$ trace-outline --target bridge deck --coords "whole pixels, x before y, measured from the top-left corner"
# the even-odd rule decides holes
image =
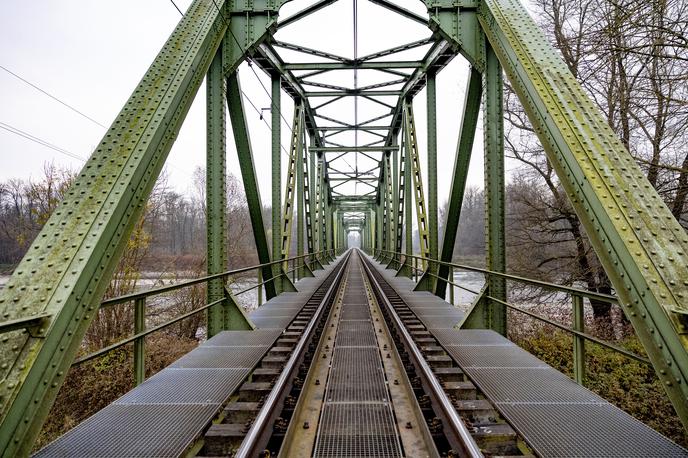
[[[88,419],[38,452],[37,457],[64,457],[68,456],[99,457],[111,456],[162,457],[176,457],[182,455],[216,415],[222,406],[255,367],[327,275],[337,263],[333,263],[315,272],[315,277],[305,278],[297,283],[298,293],[284,293],[268,301],[248,315],[259,329],[252,331],[225,331],[213,337]]]
[[[619,457],[688,456],[685,450],[498,334],[488,330],[460,330],[453,328],[463,317],[463,312],[429,293],[411,291],[415,284],[408,279],[394,277],[394,272],[371,260],[372,265],[393,288],[406,303],[450,358],[539,456],[614,456]],[[259,329],[252,331],[226,331],[210,339],[40,451],[37,456],[144,456],[171,457],[200,451],[191,449],[207,427],[273,346],[279,346],[285,329],[292,329],[301,318],[293,320],[335,267],[333,263],[314,277],[297,283],[298,293],[284,293],[249,314]],[[357,259],[349,265],[342,297],[342,307],[334,341],[331,365],[312,456],[341,456],[340,450],[367,450],[361,456],[405,456],[391,407],[360,265]]]
[[[395,277],[395,272],[370,259],[386,280],[399,294],[462,370],[496,407],[512,426],[516,429],[539,456],[559,456],[650,457],[687,456],[686,450],[584,387],[495,332],[488,330],[463,330],[453,329],[454,324],[460,321],[464,314],[446,302],[427,292],[413,292],[414,283],[408,278]]]

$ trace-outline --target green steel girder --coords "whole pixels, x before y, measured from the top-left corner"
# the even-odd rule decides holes
[[[426,83],[426,75],[428,71],[438,72],[445,66],[455,57],[456,53],[449,42],[443,39],[436,38],[434,42],[423,58],[423,65],[412,73],[402,88],[396,107],[392,112],[392,119],[390,123],[390,131],[385,143],[387,145],[391,145],[394,137],[398,135],[401,130],[403,125],[404,105],[407,101],[412,100],[415,95],[422,90]]]
[[[301,146],[298,152],[298,156],[296,160],[296,199],[297,221],[297,256],[301,257],[305,254],[304,247],[304,236],[306,236],[309,250],[313,248],[310,244],[311,228],[310,214],[306,212],[306,207],[308,192],[308,166],[306,158],[306,145],[307,139],[305,130],[302,126],[300,130],[301,134],[300,139]],[[298,272],[300,278],[313,275],[306,263]]]
[[[485,37],[477,18],[477,9],[481,2],[474,0],[423,0],[428,9],[429,17],[428,24],[431,30],[448,42],[452,44],[455,53],[460,53],[475,68],[482,72],[485,67]]]
[[[395,191],[395,200],[394,205],[395,213],[394,232],[395,230],[393,251],[400,253],[402,249],[402,245],[404,218],[405,179],[406,160],[405,159],[406,154],[403,145],[399,149],[399,155],[395,153],[394,167],[395,171],[394,178],[395,182],[393,186]]]
[[[483,114],[485,194],[487,262],[487,270],[499,272],[506,272],[505,204],[505,188],[503,110],[503,92],[502,69],[491,47],[487,43],[485,69],[483,76]],[[505,336],[507,332],[506,308],[503,303],[506,299],[506,281],[503,277],[491,276],[487,280],[487,293],[492,299],[485,301],[484,314],[485,326]]]
[[[345,97],[355,96],[368,97],[387,97],[391,96],[398,97],[403,93],[399,90],[375,90],[353,89],[338,89],[340,90],[318,91],[308,91],[304,94],[309,97],[334,97],[338,96]]]
[[[281,196],[281,75],[274,73],[271,76],[271,175],[272,179],[271,186],[271,215],[272,255],[271,260],[276,261],[280,259],[282,255]],[[272,268],[275,286],[278,294],[282,292],[282,286],[284,278],[281,274],[282,270],[281,264],[273,264]]]
[[[281,28],[285,27],[298,21],[309,15],[314,13],[336,2],[338,0],[321,0],[288,17],[280,21],[277,26]]]
[[[405,248],[404,253],[407,255],[413,255],[412,226],[412,201],[411,156],[408,150],[408,145],[405,140],[406,136],[402,134],[402,151],[404,152],[403,165],[403,202],[405,207],[403,213],[405,220],[405,232],[404,236],[405,242]],[[406,257],[403,263],[397,271],[397,276],[403,276],[411,278],[413,274],[410,258]],[[400,244],[399,246],[399,252],[401,252]],[[397,243],[401,244],[400,239]]]
[[[431,38],[425,38],[416,41],[404,44],[391,48],[366,55],[358,59],[361,61],[367,61],[384,57],[405,51],[406,51],[430,44],[435,41]],[[427,19],[424,23],[427,24]]]
[[[227,101],[239,162],[240,169],[248,206],[258,258],[261,264],[266,264],[271,261],[267,237],[264,224],[262,212],[263,208],[259,191],[247,122],[243,105],[242,93],[238,74],[234,73],[227,77]],[[266,281],[265,286],[267,299],[277,296],[277,289],[274,281]],[[273,278],[273,270],[270,266],[262,267],[262,275],[265,280]]]
[[[207,150],[206,171],[207,275],[213,275],[227,270],[226,234],[227,230],[226,211],[226,115],[225,104],[226,82],[223,74],[222,53],[218,52],[213,60],[207,75],[206,88]],[[207,331],[209,338],[226,329],[225,324],[228,304],[219,304],[208,309],[207,316],[208,326]],[[207,304],[225,298],[225,280],[218,278],[209,282],[207,288]]]
[[[429,71],[426,76],[427,125],[427,161],[428,169],[427,174],[428,184],[427,221],[428,243],[428,257],[431,259],[437,259],[438,249],[438,208],[437,185],[437,130],[436,95],[436,75],[434,71]],[[434,291],[438,266],[434,263],[429,263],[421,279],[416,286],[415,290]]]
[[[226,26],[213,4],[200,0],[194,2],[173,32],[67,193],[65,199],[51,216],[2,292],[0,303],[3,322],[44,314],[43,326],[30,333],[18,330],[3,334],[0,370],[0,448],[4,457],[28,455],[86,332],[97,311],[111,275],[136,223],[193,99],[207,72],[225,34]],[[225,3],[217,0],[220,7]]]
[[[404,133],[407,150],[410,160],[410,170],[413,184],[412,184],[415,201],[416,213],[418,227],[421,256],[427,258],[430,250],[426,207],[422,179],[420,157],[419,157],[414,117],[411,104],[407,103],[404,106]]]
[[[479,115],[482,88],[481,75],[474,67],[471,70],[464,100],[463,113],[456,151],[455,162],[451,184],[448,207],[444,228],[440,257],[440,261],[451,263],[459,224],[462,205],[473,145]],[[445,280],[450,272],[447,265],[439,265],[438,276],[434,291],[437,296],[444,298],[447,284]]]
[[[302,164],[302,159],[301,155],[303,146],[302,142],[303,140],[302,108],[301,104],[296,104],[294,110],[294,116],[292,124],[292,137],[290,142],[289,161],[287,168],[287,180],[285,184],[285,192],[284,205],[282,213],[281,228],[281,257],[283,260],[288,258],[291,245],[292,226],[293,220],[297,173],[298,163]],[[286,260],[283,266],[283,270],[287,270]]]
[[[285,69],[283,61],[269,43],[263,41],[257,48],[253,56],[253,61],[261,67],[267,74],[280,74],[282,77],[281,82],[282,88],[292,99],[300,101],[303,105],[305,116],[305,126],[309,136],[314,142],[312,146],[322,146],[322,139],[320,134],[316,129],[315,111],[312,108],[307,97],[304,89],[292,72]]]
[[[371,69],[388,69],[392,68],[405,69],[414,69],[419,68],[423,65],[423,61],[394,61],[372,62],[368,61],[358,62],[329,62],[297,63],[285,63],[283,68],[286,70],[336,70]]]
[[[525,109],[545,150],[563,185],[619,298],[626,315],[634,327],[684,426],[688,426],[688,235],[672,215],[630,154],[623,146],[579,84],[520,3],[513,0],[485,0],[479,10],[479,20],[512,85]]]

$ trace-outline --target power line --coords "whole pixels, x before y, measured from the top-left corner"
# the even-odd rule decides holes
[[[53,144],[42,139],[29,133],[10,125],[0,121],[0,128],[31,141],[48,148],[67,156],[85,162],[86,159],[70,151]]]
[[[95,124],[103,128],[107,128],[107,127],[91,117],[82,112],[66,102],[49,93],[35,84],[29,81],[24,78],[1,65],[0,64],[0,68],[21,81],[30,86],[61,104],[76,113]]]
[[[258,114],[260,119],[264,122],[270,131],[272,131],[272,129],[263,116],[261,111],[255,105],[247,94],[242,89],[241,93]],[[270,97],[270,94],[265,87],[249,61],[248,62],[249,66],[260,84]],[[212,0],[215,7],[225,23],[228,26],[228,22],[215,0]],[[245,50],[242,46],[232,31],[228,28],[228,30],[242,52],[245,53]],[[292,127],[287,121],[280,110],[278,110],[282,119],[290,130],[294,130]],[[280,146],[284,153],[289,157],[289,153],[285,147],[280,142]],[[271,100],[271,109],[277,109],[276,105]],[[177,9],[183,17],[183,13],[177,8]],[[170,1],[174,4],[173,0]]]
[[[177,5],[174,0],[170,0],[173,5],[182,16],[185,14],[181,11],[181,10]]]
[[[272,108],[277,110],[279,113],[281,118],[285,123],[289,130],[293,130],[293,128],[283,114],[280,108],[276,106],[272,100],[272,96],[265,86],[255,70],[252,65],[250,60],[247,57],[247,62],[249,67],[252,71],[259,83],[270,99]],[[216,0],[212,0],[215,7],[222,18],[230,34],[242,53],[242,54],[246,54],[246,50],[239,41],[229,26],[229,23],[222,12],[217,3]]]

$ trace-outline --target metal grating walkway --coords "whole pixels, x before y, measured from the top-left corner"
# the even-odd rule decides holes
[[[448,303],[427,292],[412,292],[413,282],[394,276],[395,272],[372,260],[373,265],[380,271],[387,282],[395,289],[452,358],[497,408],[508,421],[524,438],[538,456],[551,457],[687,457],[688,452],[670,440],[540,360],[492,330],[459,330],[429,317],[446,315],[450,324],[454,320],[459,321],[463,314]]]
[[[36,457],[178,457],[185,453],[216,415],[221,407],[259,362],[327,276],[338,263],[332,263],[303,284],[297,283],[299,293],[284,293],[261,306],[248,315],[259,329],[252,331],[225,331],[213,337],[88,419],[38,452]]]
[[[403,457],[403,453],[389,396],[382,363],[368,302],[359,259],[352,256],[348,269],[340,319],[334,344],[332,364],[328,378],[313,456],[318,457]]]

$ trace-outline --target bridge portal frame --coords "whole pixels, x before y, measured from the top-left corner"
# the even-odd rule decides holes
[[[210,210],[218,219],[209,231],[208,270],[216,271],[224,258],[219,244],[223,224],[218,213],[222,205],[222,130],[219,119],[219,51],[229,108],[260,263],[271,260],[236,69],[249,56],[272,76],[273,105],[278,106],[280,88],[303,103],[305,128],[311,141],[310,190],[319,189],[313,202],[318,215],[310,244],[319,251],[333,245],[332,188],[328,175],[327,151],[336,152],[316,123],[317,115],[303,86],[303,77],[295,77],[293,70],[309,68],[320,73],[336,68],[375,67],[370,56],[355,63],[295,65],[284,64],[274,50],[274,32],[334,2],[321,1],[279,22],[280,0],[246,4],[218,1],[195,0],[80,173],[66,197],[31,246],[0,297],[3,338],[0,392],[0,446],[5,456],[28,454],[100,303],[114,269],[204,77],[209,77],[208,109],[218,113],[208,131]],[[483,76],[482,85],[486,148],[488,268],[505,271],[503,153],[501,91],[502,68],[516,91],[620,299],[621,306],[634,327],[684,426],[688,424],[688,237],[674,217],[517,0],[483,0],[479,2],[427,1],[427,19],[385,0],[373,1],[413,21],[427,24],[433,34],[426,56],[419,62],[387,62],[387,71],[404,79],[398,101],[382,145],[348,148],[365,154],[394,148],[401,132],[409,154],[407,113],[413,97],[427,84],[432,103],[434,75],[459,53]],[[428,254],[438,256],[435,134],[428,139],[429,207]],[[488,301],[475,310],[485,326],[504,332],[506,324],[502,305]],[[376,233],[374,249],[390,247],[382,232],[384,224],[382,209],[384,187],[378,186],[377,217],[365,226]],[[459,138],[459,153],[470,146],[472,105],[464,113],[465,138]],[[273,109],[273,160],[279,160],[279,110]],[[265,285],[269,298],[285,288],[283,271]],[[227,325],[226,309],[216,308],[210,318],[214,330]],[[487,286],[490,297],[506,297],[505,285],[491,281]],[[409,251],[410,197],[406,194],[406,247]],[[447,232],[443,240],[442,261],[448,254],[449,239],[456,235]],[[273,202],[280,201],[280,179],[274,177]],[[273,208],[273,227],[280,227],[280,207]],[[282,236],[274,231],[272,257],[279,256],[277,240]],[[375,97],[376,88],[367,88],[353,95]],[[425,281],[438,294],[443,286],[429,277]],[[462,160],[452,197],[461,189]],[[458,224],[458,210],[449,213],[451,225]],[[374,119],[361,124],[366,131],[374,132],[373,126]]]

